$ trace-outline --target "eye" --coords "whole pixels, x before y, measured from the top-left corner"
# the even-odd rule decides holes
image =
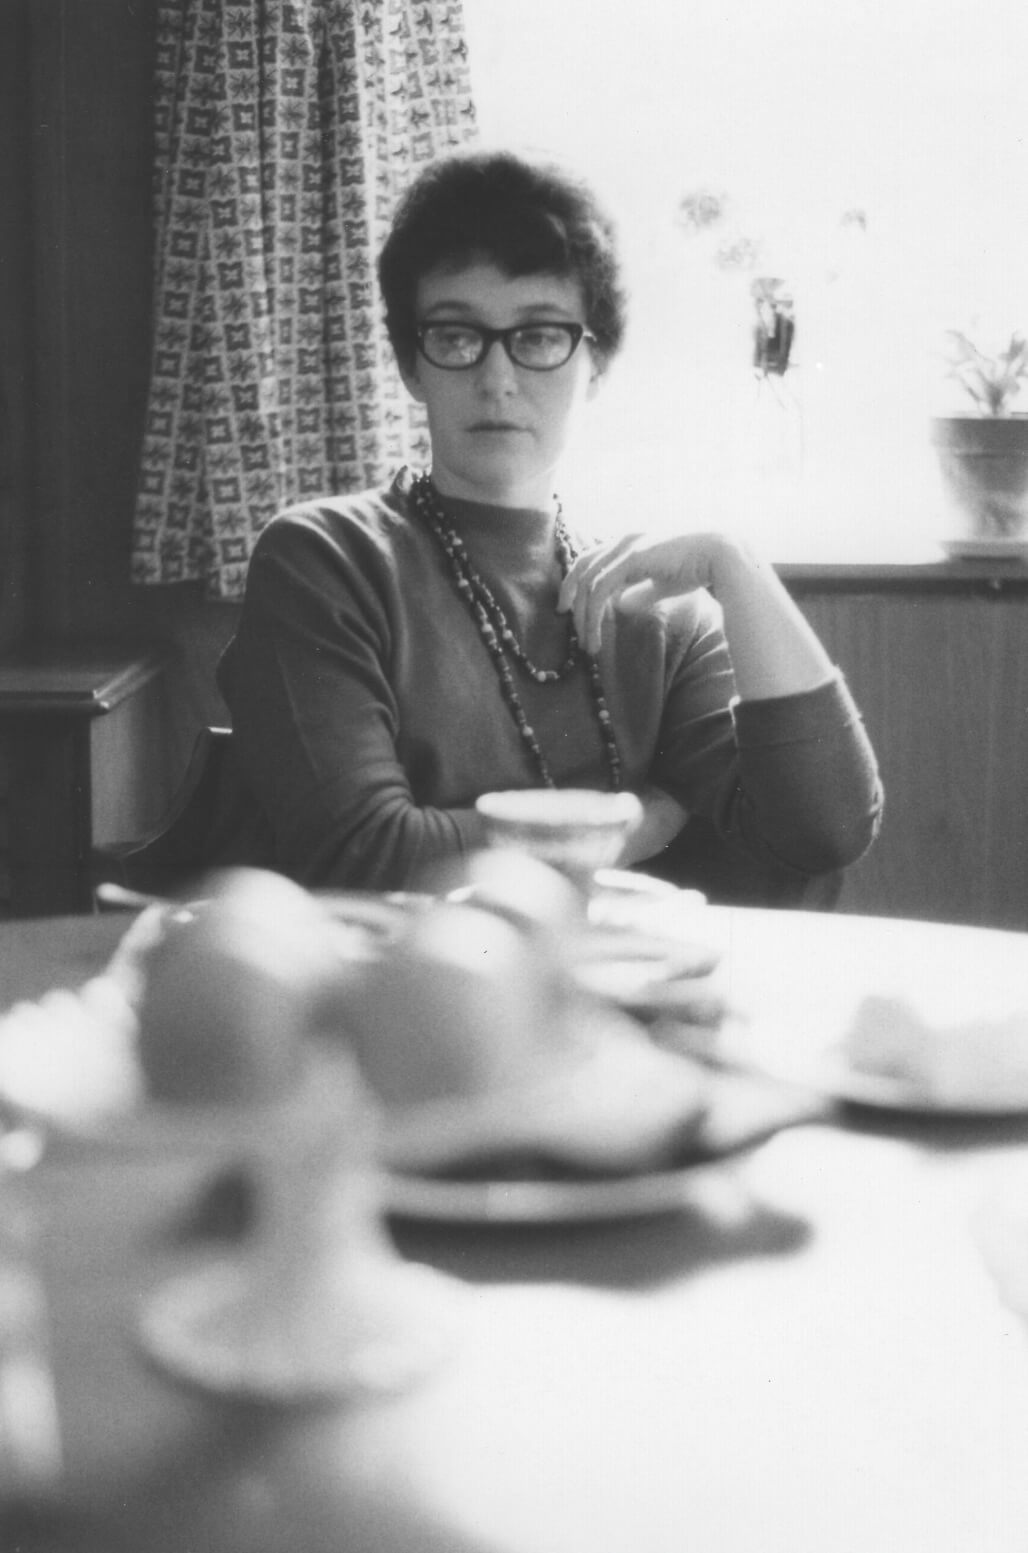
[[[458,323],[437,323],[426,326],[423,331],[424,342],[433,356],[444,356],[450,359],[459,360],[476,357],[481,348],[481,337],[474,327]]]
[[[516,340],[517,344],[522,350],[547,354],[554,351],[565,350],[568,344],[568,331],[561,325],[536,324],[522,327],[517,331]]]
[[[511,336],[511,353],[515,361],[527,367],[546,370],[559,366],[569,359],[582,332],[577,326],[555,323],[540,322],[519,327]]]

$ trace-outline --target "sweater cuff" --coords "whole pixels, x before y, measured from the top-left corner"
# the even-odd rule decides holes
[[[731,708],[738,747],[742,749],[807,742],[831,736],[861,721],[861,716],[840,670],[836,669],[832,678],[812,690],[778,697],[734,701]]]

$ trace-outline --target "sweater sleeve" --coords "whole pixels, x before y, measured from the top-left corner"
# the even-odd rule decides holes
[[[718,610],[706,610],[670,671],[659,749],[651,777],[691,811],[707,816],[721,835],[737,839],[753,856],[782,864],[808,875],[830,872],[855,862],[873,842],[880,826],[883,795],[874,753],[858,710],[840,672],[812,691],[768,699],[742,701],[735,696],[728,645],[720,628]]]
[[[875,757],[860,715],[841,673],[816,689],[801,695],[737,702],[732,706],[740,770],[737,786],[725,794],[721,825],[737,831],[750,849],[812,875],[853,864],[876,839],[884,800]]]
[[[481,823],[473,810],[418,807],[397,752],[398,712],[386,669],[395,646],[385,583],[389,563],[384,551],[354,525],[343,534],[301,509],[278,517],[262,534],[251,561],[240,627],[218,670],[246,775],[271,824],[280,866],[309,887],[389,889],[410,887],[435,862],[481,843]]]

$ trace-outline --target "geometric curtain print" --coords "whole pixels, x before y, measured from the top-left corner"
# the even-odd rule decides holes
[[[244,0],[160,0],[156,84],[156,252],[154,353],[134,531],[133,581],[144,584],[203,579],[209,598],[240,599],[254,540],[273,514],[292,500],[377,485],[402,463],[428,461],[423,415],[404,392],[386,339],[374,268],[396,200],[417,169],[442,151],[475,137],[475,121],[460,0]]]

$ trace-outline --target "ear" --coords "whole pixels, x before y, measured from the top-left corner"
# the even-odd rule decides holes
[[[607,364],[605,358],[597,354],[591,354],[589,375],[586,388],[586,399],[591,400],[596,397],[605,379]]]

